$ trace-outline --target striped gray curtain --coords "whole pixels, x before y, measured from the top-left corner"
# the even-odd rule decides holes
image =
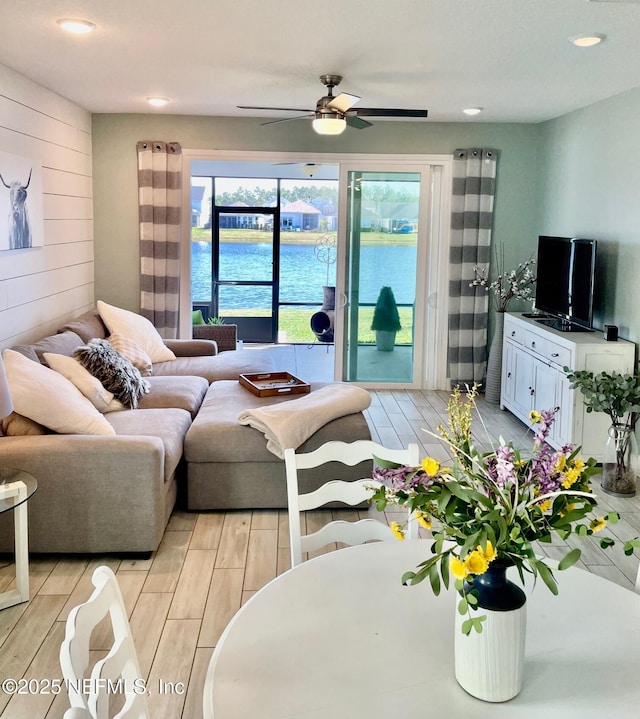
[[[497,157],[495,149],[474,149],[454,151],[450,259],[448,375],[453,385],[484,381],[485,376],[487,347],[488,292],[483,288],[469,286],[474,278],[474,266],[489,268]]]
[[[140,287],[141,292],[140,309],[142,315],[149,319],[163,338],[177,338],[178,327],[180,262],[182,169],[181,146],[174,142],[141,141],[137,143],[139,198],[140,257],[141,266]]]

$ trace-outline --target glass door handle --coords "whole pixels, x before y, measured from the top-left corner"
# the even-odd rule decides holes
[[[343,293],[338,293],[337,296],[336,302],[336,306],[339,310],[343,308],[347,305],[348,301],[347,295]]]

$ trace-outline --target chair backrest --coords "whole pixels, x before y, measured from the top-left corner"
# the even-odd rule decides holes
[[[301,531],[300,512],[320,507],[330,502],[341,502],[353,506],[369,500],[378,483],[369,476],[355,481],[330,480],[314,491],[304,494],[299,493],[298,470],[310,469],[331,462],[337,462],[351,467],[375,457],[400,464],[414,466],[419,464],[419,449],[417,444],[410,444],[407,449],[389,449],[368,439],[350,443],[332,441],[309,453],[297,453],[291,448],[284,450],[287,485],[289,526],[292,567],[301,563],[303,553],[314,551],[334,542],[340,542],[349,545],[359,544],[371,540],[381,540],[396,539],[388,524],[371,518],[353,522],[339,520],[330,522],[314,533],[303,535]],[[418,536],[417,523],[408,515],[408,536],[414,538]]]
[[[640,566],[639,564],[635,585],[635,591],[639,593],[640,593]]]
[[[84,715],[81,710],[85,710],[92,719],[150,719],[145,695],[146,689],[141,673],[120,588],[113,572],[107,566],[100,566],[93,572],[92,581],[95,588],[89,599],[71,610],[67,620],[65,637],[60,650],[60,662],[72,709],[80,709],[77,713],[68,715],[75,719]],[[113,644],[105,656],[94,663],[89,675],[91,634],[107,615],[109,617],[113,636]],[[112,715],[108,711],[115,694],[119,695],[119,705]]]

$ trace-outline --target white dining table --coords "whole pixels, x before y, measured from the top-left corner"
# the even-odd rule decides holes
[[[561,591],[554,597],[540,581],[537,587],[527,586],[527,632],[523,689],[515,699],[495,705],[471,697],[457,683],[454,676],[454,616],[457,596],[452,588],[435,598],[427,581],[413,587],[402,586],[400,577],[430,555],[431,540],[363,544],[325,554],[285,572],[256,593],[236,614],[218,641],[208,668],[203,699],[204,719],[379,719],[395,716],[405,719],[475,719],[501,717],[512,719],[594,718],[637,719],[640,715],[640,595],[576,567],[556,574]]]

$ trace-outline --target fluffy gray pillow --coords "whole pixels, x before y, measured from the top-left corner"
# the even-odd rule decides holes
[[[134,367],[130,361],[116,351],[107,340],[96,338],[75,350],[74,355],[82,365],[86,369],[101,382],[103,386],[127,407],[136,409],[141,395],[149,392],[150,385],[141,375],[138,369]]]

